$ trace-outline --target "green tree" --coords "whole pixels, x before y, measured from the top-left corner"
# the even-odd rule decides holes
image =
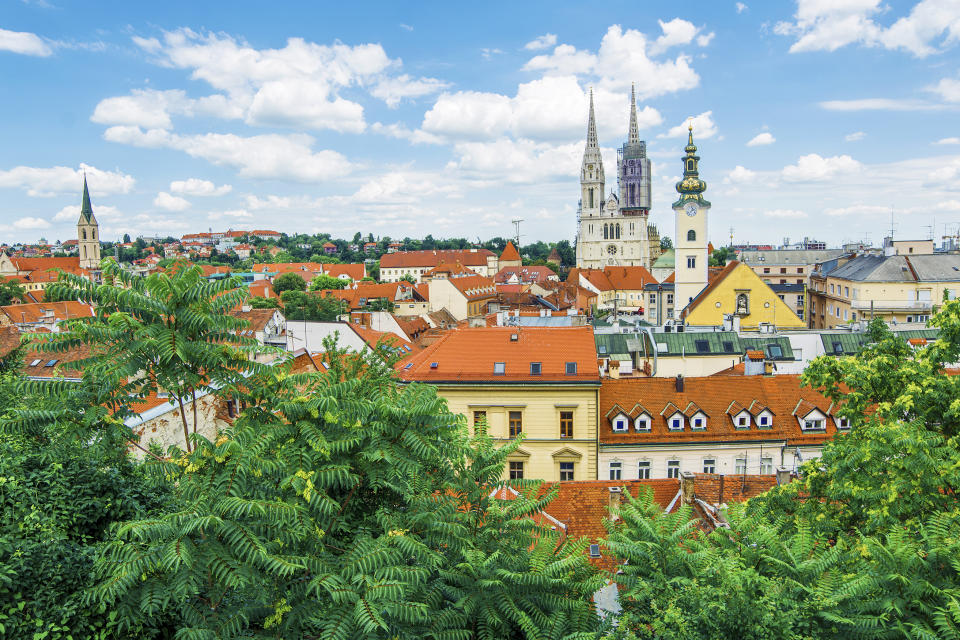
[[[376,299],[369,300],[366,305],[366,309],[372,311],[386,311],[391,313],[395,311],[396,306],[394,302],[385,298],[374,298]]]
[[[334,290],[345,288],[350,281],[334,277],[321,273],[314,277],[310,282],[309,287],[309,291]]]
[[[307,284],[303,277],[297,273],[292,272],[288,272],[278,275],[273,279],[272,286],[274,292],[279,295],[286,291],[298,291],[302,292],[306,290]]]
[[[731,247],[720,247],[722,248],[715,249],[709,259],[709,266],[725,266],[727,262],[736,258],[736,251]]]
[[[331,296],[322,296],[316,293],[305,293],[297,291],[286,291],[281,296],[285,317],[289,320],[332,322],[338,320],[339,316],[347,311],[346,303],[339,299]]]
[[[660,246],[663,251],[674,248],[672,239],[667,236],[662,236],[660,242]]]
[[[26,292],[18,279],[12,278],[8,278],[0,281],[0,306],[5,306],[26,301]]]
[[[497,451],[485,433],[468,442],[464,420],[449,414],[433,388],[416,385],[398,389],[388,368],[378,357],[347,354],[327,342],[329,373],[287,375],[278,368],[264,368],[235,389],[248,407],[215,443],[199,438],[195,452],[158,465],[172,480],[177,502],[183,506],[170,514],[124,524],[98,566],[99,587],[89,595],[90,602],[105,602],[129,623],[166,611],[178,618],[178,637],[215,638],[543,638],[590,631],[597,625],[588,597],[601,583],[585,560],[584,542],[568,543],[530,517],[547,504],[532,485],[514,501],[500,502],[489,496],[517,442]]]
[[[255,309],[259,309],[280,308],[280,300],[277,298],[268,298],[260,296],[255,296],[249,299],[250,306]]]
[[[123,238],[122,242],[125,243],[130,243],[131,241],[130,235],[125,233],[123,236]]]
[[[407,273],[400,277],[401,282],[402,281],[407,282],[411,284],[416,284],[416,278],[412,275],[408,273]]]
[[[557,252],[560,254],[562,265],[572,266],[576,264],[576,260],[574,248],[568,240],[561,240],[556,245]]]

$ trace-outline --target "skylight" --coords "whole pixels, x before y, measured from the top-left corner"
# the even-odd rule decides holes
[[[709,352],[709,344],[708,340],[695,340],[695,348],[698,353],[705,353]]]
[[[767,345],[767,350],[769,357],[774,358],[783,358],[783,352],[782,347],[778,344],[774,344],[772,343]]]
[[[606,345],[599,345],[598,348],[598,353],[604,354],[607,353],[607,349]]]
[[[30,364],[31,367],[39,365],[42,361],[42,359],[34,359]]]
[[[530,362],[530,375],[538,376],[541,375],[542,367],[542,362]]]
[[[56,359],[51,359],[46,363],[45,367],[51,367],[55,366],[58,362],[58,360]]]
[[[576,375],[577,371],[577,362],[565,362],[565,369],[566,375]]]
[[[494,362],[494,375],[505,375],[505,362]]]

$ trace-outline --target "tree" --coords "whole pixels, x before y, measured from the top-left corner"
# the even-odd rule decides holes
[[[4,306],[17,303],[24,302],[26,298],[26,292],[18,279],[14,278],[7,278],[0,281],[0,306]]]
[[[317,293],[305,293],[297,291],[286,291],[281,296],[285,317],[289,320],[332,322],[338,320],[339,316],[347,311],[346,303],[339,299],[331,296],[322,296]]]
[[[661,249],[665,251],[674,248],[672,239],[667,236],[663,236],[660,240],[660,245]]]
[[[574,249],[568,240],[561,240],[556,245],[557,252],[560,254],[561,260],[563,265],[576,265],[576,259]]]
[[[254,296],[249,301],[250,306],[255,309],[259,309],[280,308],[280,300],[277,298],[268,298],[260,296]]]
[[[367,302],[366,309],[373,311],[386,311],[391,313],[395,311],[396,306],[393,301],[386,298],[375,298]]]
[[[289,375],[278,367],[264,368],[235,390],[247,407],[215,442],[199,439],[195,452],[158,465],[171,480],[179,510],[123,525],[97,567],[98,585],[88,600],[107,603],[121,620],[133,622],[166,611],[178,619],[178,636],[221,638],[530,638],[555,637],[594,630],[596,622],[588,597],[602,583],[585,561],[585,542],[561,541],[556,532],[531,518],[550,498],[536,499],[537,487],[527,485],[516,501],[502,502],[489,497],[518,441],[497,451],[485,433],[468,442],[464,419],[450,415],[432,387],[416,385],[398,389],[390,369],[373,354],[363,356],[346,353],[327,342],[329,373]]]
[[[714,250],[708,262],[710,266],[725,266],[727,262],[736,258],[736,251],[731,247],[722,247]]]
[[[350,281],[344,279],[333,277],[323,273],[316,275],[310,282],[309,289],[311,291],[316,291],[336,289],[344,289]]]
[[[272,286],[274,292],[279,295],[286,291],[305,291],[307,287],[307,283],[301,275],[293,272],[288,272],[278,275],[273,279]]]
[[[34,383],[33,392],[49,396],[50,403],[21,411],[18,419],[22,430],[28,433],[54,420],[70,428],[71,436],[87,443],[99,438],[109,443],[125,442],[139,447],[123,420],[136,414],[131,405],[161,391],[169,394],[170,402],[178,405],[186,451],[191,450],[191,433],[186,407],[192,408],[193,435],[197,429],[197,394],[218,393],[260,366],[248,358],[262,349],[253,338],[238,335],[248,322],[230,315],[229,311],[242,305],[248,294],[238,278],[207,281],[199,267],[179,263],[169,270],[144,277],[131,275],[110,258],[101,262],[102,286],[77,275],[61,272],[58,281],[47,288],[52,298],[78,300],[95,307],[95,317],[73,319],[60,324],[61,330],[31,345],[39,351],[57,353],[80,347],[90,348],[91,356],[62,365],[82,372],[81,384],[65,387],[44,383]]]
[[[400,277],[400,280],[411,284],[416,284],[416,278],[412,275],[408,273],[405,273],[404,275]]]
[[[130,235],[126,233],[123,236],[123,243],[130,243],[131,241]]]

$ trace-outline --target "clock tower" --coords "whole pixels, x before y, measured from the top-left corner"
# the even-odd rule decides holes
[[[693,141],[691,124],[688,130],[688,142],[685,148],[683,179],[675,185],[680,198],[672,205],[675,215],[675,305],[676,315],[707,286],[708,262],[707,216],[711,205],[702,195],[708,185],[699,177],[698,166],[700,157],[696,155],[697,148]]]

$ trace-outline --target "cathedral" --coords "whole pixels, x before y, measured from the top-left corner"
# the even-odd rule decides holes
[[[579,268],[602,268],[606,266],[641,266],[649,268],[661,253],[659,235],[655,227],[647,222],[651,205],[651,163],[646,154],[646,142],[639,140],[635,94],[632,88],[628,139],[617,152],[617,173],[618,191],[606,195],[604,167],[597,136],[593,98],[591,90],[586,144],[580,173],[581,197],[578,209],[578,225],[576,243],[576,261]]]

